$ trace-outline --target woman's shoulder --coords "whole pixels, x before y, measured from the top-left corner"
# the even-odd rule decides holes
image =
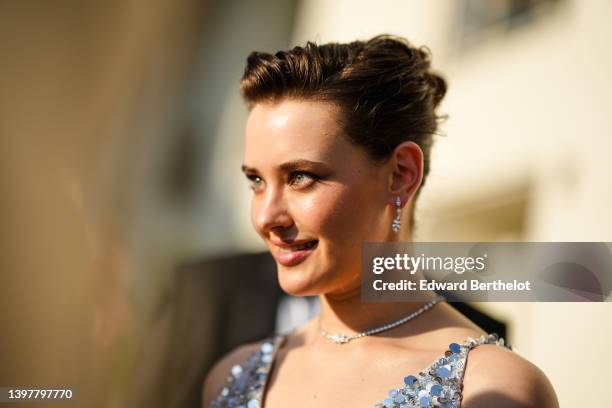
[[[487,407],[494,406],[498,408],[509,407],[522,407],[555,408],[559,406],[553,387],[544,373],[535,365],[514,351],[492,344],[481,344],[471,350],[465,366],[463,404],[472,408]]]
[[[215,363],[208,373],[204,382],[202,392],[202,397],[203,407],[208,407],[211,401],[217,397],[227,382],[229,376],[236,370],[241,370],[243,365],[252,356],[266,345],[271,344],[274,338],[270,337],[264,339],[240,345],[229,352]]]
[[[535,365],[513,350],[503,339],[499,339],[496,334],[488,334],[479,329],[464,327],[447,327],[428,334],[425,338],[434,344],[440,345],[450,339],[462,345],[464,352],[459,354],[465,358],[462,375],[462,406],[477,408],[494,406],[498,408],[510,407],[514,408],[521,407],[555,408],[559,406],[553,387],[544,373]]]

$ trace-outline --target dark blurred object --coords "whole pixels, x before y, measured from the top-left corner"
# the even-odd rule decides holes
[[[170,337],[164,381],[169,394],[167,407],[200,407],[202,386],[206,373],[219,358],[239,345],[261,339],[274,333],[276,315],[279,301],[283,293],[278,284],[274,260],[267,252],[232,256],[200,261],[179,267],[175,278]]]
[[[466,303],[460,302],[449,301],[450,304],[476,324],[488,333],[497,333],[500,337],[507,338],[507,328],[504,322],[497,320]]]
[[[171,322],[171,336],[168,346],[164,383],[168,391],[166,407],[200,407],[202,385],[207,372],[218,359],[239,345],[262,339],[274,333],[279,302],[284,293],[278,283],[275,263],[269,252],[239,255],[199,261],[180,267],[176,272]],[[452,302],[454,307],[488,332],[496,332],[502,337],[506,337],[506,325],[464,303]]]

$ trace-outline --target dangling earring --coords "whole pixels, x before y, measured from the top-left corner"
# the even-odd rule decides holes
[[[401,218],[400,220],[401,212],[401,201],[399,196],[397,196],[395,204],[396,204],[396,216],[392,223],[392,230],[397,233],[400,229],[401,225]]]

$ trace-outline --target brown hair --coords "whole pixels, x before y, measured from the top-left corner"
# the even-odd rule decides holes
[[[437,116],[435,110],[446,93],[446,81],[431,69],[430,52],[427,47],[413,47],[407,40],[397,36],[379,35],[367,41],[356,41],[348,43],[331,43],[319,45],[309,41],[304,47],[295,47],[288,51],[279,51],[274,54],[253,52],[248,56],[245,71],[241,81],[241,93],[250,107],[260,102],[275,101],[285,98],[298,98],[328,101],[336,104],[341,108],[342,116],[339,121],[350,141],[365,148],[373,162],[381,162],[388,158],[395,148],[404,141],[412,141],[418,144],[424,153],[424,164],[423,185],[429,172],[431,147],[440,120],[447,116]],[[412,207],[411,227],[415,226]],[[420,192],[420,188],[415,195],[415,201]]]

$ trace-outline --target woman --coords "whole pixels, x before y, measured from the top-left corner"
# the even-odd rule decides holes
[[[384,35],[364,42],[318,45],[312,43],[273,55],[257,52],[250,54],[240,88],[251,110],[246,127],[243,170],[253,191],[252,222],[277,262],[279,284],[289,295],[319,295],[321,303],[321,315],[290,333],[239,347],[216,364],[205,381],[202,401],[205,407],[419,407],[558,407],[555,393],[541,370],[503,346],[503,340],[485,332],[433,293],[431,302],[360,302],[360,243],[412,241],[414,204],[430,168],[430,150],[440,117],[434,111],[446,92],[446,81],[431,71],[427,48],[414,48],[404,39]]]

